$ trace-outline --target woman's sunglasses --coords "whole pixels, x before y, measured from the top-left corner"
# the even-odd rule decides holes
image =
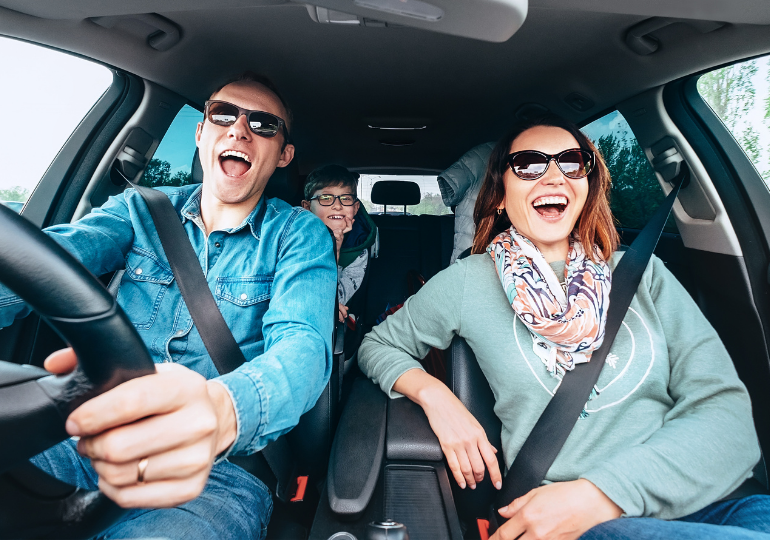
[[[275,136],[279,130],[282,130],[286,143],[290,140],[288,131],[284,120],[273,114],[262,111],[244,109],[238,106],[228,102],[216,100],[205,101],[205,118],[209,120],[212,124],[223,126],[230,126],[234,124],[242,114],[246,116],[248,125],[251,131],[257,135],[262,137],[271,138]]]
[[[586,177],[594,167],[595,157],[592,151],[581,149],[568,149],[555,155],[551,155],[533,150],[526,150],[508,154],[507,161],[513,173],[518,177],[524,180],[535,180],[541,178],[546,172],[552,159],[566,178],[577,179]]]

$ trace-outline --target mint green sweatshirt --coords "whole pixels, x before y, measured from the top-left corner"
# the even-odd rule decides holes
[[[686,291],[657,258],[653,257],[616,337],[597,384],[599,395],[587,403],[587,418],[580,418],[546,477],[546,483],[587,478],[629,515],[671,519],[688,515],[730,493],[750,475],[761,454],[752,420],[750,400],[719,337]],[[400,397],[391,387],[405,371],[422,368],[415,358],[423,358],[432,346],[446,350],[455,334],[465,338],[477,358],[496,398],[495,412],[502,422],[502,445],[508,468],[559,384],[532,350],[533,340],[528,330],[516,317],[505,295],[489,255],[476,255],[457,262],[434,277],[398,311],[365,337],[358,354],[361,369],[392,397]],[[551,264],[562,281],[564,262]],[[615,253],[611,262],[613,269],[622,254]]]

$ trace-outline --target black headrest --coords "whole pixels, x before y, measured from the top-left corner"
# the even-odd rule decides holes
[[[417,183],[409,181],[389,181],[383,180],[375,183],[372,188],[371,195],[371,200],[373,204],[390,205],[416,205],[420,203],[421,197],[420,187]]]
[[[269,180],[265,190],[265,194],[267,198],[278,198],[288,203],[293,206],[299,206],[303,197],[298,174],[298,168],[295,159],[285,167],[281,168],[277,168]],[[192,183],[202,183],[203,179],[203,172],[197,147],[193,157],[191,168]]]

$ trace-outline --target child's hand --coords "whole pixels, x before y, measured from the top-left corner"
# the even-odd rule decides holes
[[[335,239],[335,246],[337,258],[339,258],[339,254],[342,244],[344,240],[344,235],[352,230],[352,226],[355,219],[353,218],[344,217],[344,218],[340,223],[341,227],[331,229]]]
[[[348,315],[348,307],[340,303],[338,303],[339,314],[338,312],[339,323],[340,322],[344,322]]]

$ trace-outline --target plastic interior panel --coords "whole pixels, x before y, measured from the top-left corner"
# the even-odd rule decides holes
[[[350,519],[358,516],[365,510],[373,494],[379,475],[384,453],[386,425],[387,397],[371,380],[359,379],[354,382],[346,407],[342,413],[332,447],[327,478],[328,501],[332,511],[339,516]]]
[[[384,471],[384,515],[388,518],[407,525],[410,540],[422,540],[445,539],[460,540],[462,534],[446,472],[443,462],[400,462],[387,464]]]
[[[689,186],[680,192],[679,199],[686,201],[687,208],[697,215],[692,216],[685,212],[681,203],[677,202],[672,210],[685,247],[718,253],[740,256],[742,252],[733,228],[710,178],[694,150],[674,123],[665,108],[663,101],[663,88],[659,87],[638,95],[620,104],[618,109],[631,127],[640,145],[647,150],[647,157],[651,157],[648,149],[666,137],[673,139],[677,144],[691,171],[691,181]],[[705,215],[716,213],[716,218],[712,220],[699,219],[701,206]],[[671,190],[670,185],[658,178],[666,194]]]
[[[403,523],[407,526],[410,540],[430,540],[449,537],[449,530],[446,513],[441,496],[439,485],[435,470],[431,468],[415,468],[396,465],[390,465],[385,468],[385,515],[398,522]]]

